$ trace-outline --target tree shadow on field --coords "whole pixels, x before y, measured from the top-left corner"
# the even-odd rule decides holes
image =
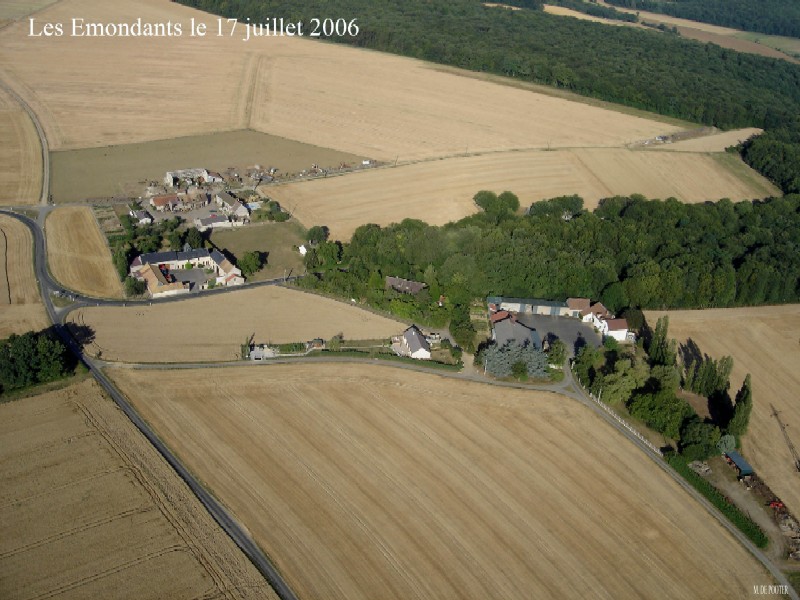
[[[692,338],[688,338],[685,343],[679,345],[678,352],[680,358],[685,368],[689,368],[690,365],[695,364],[700,364],[704,357],[697,344]]]

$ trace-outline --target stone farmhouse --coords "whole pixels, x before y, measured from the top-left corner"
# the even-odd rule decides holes
[[[241,285],[245,281],[240,270],[219,252],[215,250],[209,252],[207,249],[192,249],[187,246],[180,252],[171,251],[142,254],[133,260],[130,267],[130,275],[146,283],[148,291],[153,298],[187,293],[208,289],[212,281],[214,286],[228,286]]]

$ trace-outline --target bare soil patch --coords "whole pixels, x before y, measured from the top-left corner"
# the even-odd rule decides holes
[[[41,191],[42,169],[41,145],[35,128],[27,113],[7,92],[0,88],[0,140],[4,140],[0,147],[0,204],[14,205],[25,204],[36,204],[39,200]]]
[[[319,337],[326,339],[343,332],[345,339],[364,339],[385,338],[402,332],[406,325],[348,304],[308,293],[276,286],[267,286],[164,304],[82,308],[70,314],[70,322],[88,326],[97,334],[94,342],[86,351],[107,360],[130,362],[236,361],[240,356],[240,346],[253,335],[255,343],[280,343],[303,342]]]
[[[330,365],[280,365],[219,371],[142,371],[115,369],[110,373],[159,433],[226,503],[274,560],[300,598],[515,598],[550,597],[747,598],[754,582],[769,581],[757,562],[650,460],[587,408],[557,395],[502,389],[380,366],[334,364]]]
[[[278,201],[306,226],[327,225],[335,238],[349,239],[355,229],[366,223],[385,225],[407,218],[417,218],[432,224],[440,224],[459,219],[478,210],[471,199],[478,190],[487,189],[499,192],[509,190],[517,194],[523,207],[533,202],[566,194],[578,194],[583,197],[587,208],[593,208],[602,197],[640,193],[652,198],[674,197],[686,202],[701,202],[725,197],[740,200],[781,194],[767,181],[740,161],[721,163],[711,155],[639,151],[622,149],[576,149],[572,150],[506,152],[422,162],[393,168],[383,168],[318,180],[260,187],[259,191]]]
[[[670,336],[682,343],[690,338],[697,344],[702,352],[716,359],[726,355],[732,356],[734,360],[730,394],[734,397],[748,372],[752,377],[754,403],[748,432],[743,440],[743,453],[759,475],[783,500],[794,514],[800,513],[800,476],[794,468],[793,459],[776,420],[771,414],[770,403],[778,410],[792,442],[800,448],[800,405],[797,401],[797,392],[800,387],[800,311],[800,305],[686,311],[646,312],[647,321],[654,324],[660,315],[667,314],[670,319]]]
[[[669,144],[664,144],[651,146],[649,149],[653,150],[670,151],[693,152],[723,152],[727,148],[731,146],[735,146],[753,136],[761,134],[763,130],[756,128],[746,128],[715,133],[708,135],[680,141]]]
[[[227,598],[275,598],[273,592],[229,538],[225,536],[184,484],[127,419],[100,391],[94,381],[85,381],[62,390],[0,405],[0,560],[2,597],[10,599],[58,596],[66,598]]]
[[[362,157],[249,130],[243,130],[124,145],[55,152],[51,152],[52,194],[55,202],[67,202],[120,196],[127,197],[138,197],[143,195],[147,181],[162,181],[166,171],[183,168],[204,167],[220,173],[233,166],[241,174],[248,166],[277,167],[280,174],[296,173],[316,164],[323,168],[336,168],[342,163],[361,164]]]
[[[93,297],[104,297],[119,298],[123,297],[122,286],[112,263],[110,251],[106,240],[101,233],[89,207],[70,206],[58,208],[48,215],[45,224],[47,243],[48,262],[53,276],[65,287]]]
[[[379,160],[409,160],[452,155],[465,151],[491,151],[515,148],[579,146],[617,146],[631,139],[645,139],[674,131],[674,127],[653,120],[446,72],[420,61],[300,38],[268,38],[244,43],[239,36],[160,38],[86,38],[67,36],[45,40],[27,37],[26,23],[15,23],[0,32],[0,63],[11,83],[40,116],[52,150],[97,147],[247,128]],[[147,22],[180,22],[187,31],[191,17],[209,24],[216,33],[216,17],[160,0],[64,0],[40,12],[42,20],[69,22],[74,15],[103,22],[131,22],[140,17]],[[214,75],[212,84],[199,77],[198,68]]]
[[[41,300],[33,269],[33,254],[32,237],[27,227],[18,221],[0,214],[0,339],[4,339],[13,333],[20,334],[27,331],[43,329],[49,325]]]

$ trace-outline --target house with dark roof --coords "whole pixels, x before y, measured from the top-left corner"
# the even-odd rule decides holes
[[[385,289],[387,290],[391,289],[401,293],[416,295],[426,288],[427,284],[422,282],[418,282],[397,277],[387,276],[385,280]]]
[[[540,350],[542,347],[542,341],[537,331],[519,322],[514,315],[510,313],[506,313],[504,317],[497,320],[492,324],[492,339],[496,342],[498,346],[504,346],[507,344],[513,344],[521,346],[533,345],[533,347]]]
[[[196,218],[194,221],[196,227],[198,231],[203,232],[209,229],[218,228],[229,228],[234,226],[233,222],[231,222],[227,216],[223,215],[212,214],[208,217],[202,218]]]

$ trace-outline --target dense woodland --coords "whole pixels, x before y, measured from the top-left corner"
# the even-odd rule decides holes
[[[542,10],[510,10],[486,7],[478,0],[302,0],[179,0],[184,3],[216,14],[259,22],[275,16],[307,21],[313,17],[356,18],[361,32],[355,37],[332,37],[331,41],[395,53],[481,72],[488,72],[574,91],[580,94],[722,128],[754,126],[771,131],[743,156],[788,192],[800,192],[791,174],[800,170],[800,66],[780,60],[742,53],[657,32],[624,27],[615,27],[545,14]]]
[[[65,376],[75,368],[75,361],[51,329],[37,332],[28,332],[21,335],[12,334],[8,339],[0,340],[0,394],[55,380]]]
[[[607,3],[621,7],[659,13],[682,18],[750,31],[783,36],[800,37],[800,3],[793,0],[606,0]]]
[[[447,322],[449,307],[468,304],[471,299],[497,295],[563,300],[571,296],[599,299],[614,312],[627,307],[656,308],[697,308],[796,302],[800,299],[800,195],[757,201],[685,204],[673,199],[658,201],[636,196],[604,199],[594,211],[583,210],[583,201],[575,195],[532,204],[524,216],[514,212],[520,201],[511,193],[478,192],[475,199],[482,212],[438,228],[413,219],[386,227],[368,224],[357,229],[349,244],[321,240],[306,257],[306,267],[318,275],[305,284],[348,297],[357,297],[404,317],[435,323]],[[384,290],[385,276],[397,276],[427,283],[428,288],[416,296]],[[437,306],[441,294],[447,299],[444,307]]]

